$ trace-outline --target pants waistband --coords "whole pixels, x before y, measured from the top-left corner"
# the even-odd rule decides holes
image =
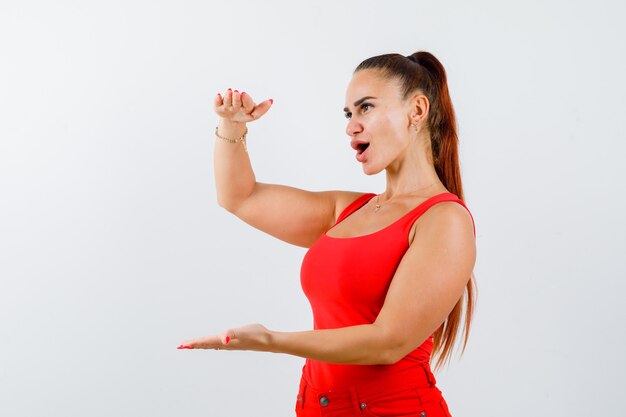
[[[332,404],[334,408],[347,408],[352,407],[360,411],[359,406],[365,399],[372,401],[390,394],[407,390],[429,389],[436,386],[436,380],[429,363],[423,363],[397,372],[389,373],[382,373],[369,381],[364,381],[354,385],[339,389],[321,390],[313,387],[303,371],[297,399],[297,403],[304,409],[304,406],[323,407]]]

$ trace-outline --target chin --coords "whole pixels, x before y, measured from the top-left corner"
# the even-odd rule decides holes
[[[369,164],[365,163],[362,168],[363,168],[363,172],[367,175],[375,175],[379,173],[383,170],[382,168],[378,168]]]

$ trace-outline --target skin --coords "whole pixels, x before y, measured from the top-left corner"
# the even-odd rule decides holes
[[[179,348],[202,349],[249,350],[288,354],[336,364],[393,364],[422,344],[444,321],[454,306],[462,296],[475,264],[476,252],[473,223],[467,210],[455,202],[442,202],[432,207],[417,220],[411,232],[410,244],[398,267],[388,290],[383,307],[374,323],[333,329],[286,332],[273,331],[258,323],[227,329],[218,334],[184,341]],[[418,90],[402,101],[399,85],[395,80],[385,78],[376,70],[363,70],[354,74],[347,88],[345,108],[348,121],[346,132],[350,137],[370,142],[368,159],[362,163],[364,173],[371,175],[386,170],[386,192],[380,195],[380,203],[400,213],[429,197],[447,191],[438,178],[432,162],[429,133],[426,124],[429,108],[428,98]],[[217,115],[237,121],[254,120],[267,111],[271,103],[264,102],[256,106],[249,95],[229,92],[216,98],[215,103]],[[375,96],[356,106],[355,102],[365,96]],[[366,206],[376,204],[373,198]],[[364,234],[353,231],[347,235]]]

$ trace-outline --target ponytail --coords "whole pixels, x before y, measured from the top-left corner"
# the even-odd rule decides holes
[[[369,58],[358,65],[354,72],[365,69],[380,69],[387,78],[397,78],[400,82],[404,99],[417,90],[421,90],[428,98],[430,106],[427,122],[427,127],[430,133],[433,165],[440,180],[449,191],[464,201],[458,153],[458,138],[455,114],[448,88],[446,72],[440,61],[431,53],[424,51],[418,51],[406,57],[399,54],[386,54]],[[450,359],[461,323],[463,301],[465,300],[464,340],[461,355],[465,350],[476,302],[476,285],[473,272],[466,286],[466,290],[447,317],[443,324],[434,334],[434,344],[431,356],[438,355],[435,371]]]

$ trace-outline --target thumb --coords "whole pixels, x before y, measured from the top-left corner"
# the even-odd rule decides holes
[[[265,114],[273,104],[273,99],[269,99],[260,103],[256,106],[251,114],[254,118],[255,119],[257,119]]]
[[[223,345],[227,345],[231,340],[235,338],[235,332],[231,329],[228,330],[224,332],[219,336],[220,340]]]

